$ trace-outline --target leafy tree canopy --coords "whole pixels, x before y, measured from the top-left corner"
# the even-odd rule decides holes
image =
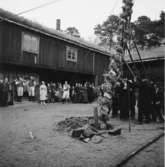
[[[161,10],[160,17],[158,20],[151,20],[148,16],[142,15],[144,16],[139,16],[135,21],[131,23],[131,27],[133,32],[134,32],[134,39],[138,45],[142,48],[146,47],[159,46],[160,44],[161,39],[164,38],[164,30],[165,12]],[[96,25],[94,28],[94,32],[99,39],[100,39],[100,43],[99,44],[109,49],[113,47],[116,43],[116,42],[115,38],[117,34],[119,37],[120,30],[120,26],[122,30],[122,22],[125,17],[126,19],[127,13],[131,13],[133,11],[126,12],[126,7],[123,8],[124,12],[120,15],[120,17],[116,15],[111,15],[101,24]],[[129,4],[127,5],[131,5],[133,4]]]
[[[144,46],[149,47],[154,46],[158,46],[160,45],[160,41],[163,37],[164,39],[164,25],[165,13],[162,11],[161,10],[160,19],[158,20],[154,20],[152,21],[149,17],[145,16],[141,16],[137,18],[138,19],[134,22],[134,26],[135,35],[135,39],[138,45],[139,45],[143,48]]]
[[[73,27],[68,27],[65,32],[70,35],[71,35],[75,37],[79,37],[80,39],[80,34],[77,28]]]
[[[111,47],[115,41],[114,42],[113,37],[117,34],[119,25],[120,23],[120,18],[118,16],[114,15],[110,15],[107,19],[106,21],[105,21],[101,24],[96,25],[94,29],[95,34],[98,36],[101,42],[100,41],[100,45],[107,46],[109,46],[110,49]]]

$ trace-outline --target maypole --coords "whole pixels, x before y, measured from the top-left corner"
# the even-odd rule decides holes
[[[131,39],[131,18],[132,14],[133,0],[123,0],[122,12],[120,16],[122,20],[121,21],[121,39],[120,46],[122,47],[123,51],[123,60],[124,62],[124,58],[127,51],[129,55],[132,61],[133,61],[133,59],[130,52],[129,48]],[[130,86],[128,82],[127,86],[128,92],[128,102],[129,118],[129,132],[131,132],[131,115],[130,98]],[[131,70],[132,77],[134,78],[135,76],[133,72]]]
[[[107,121],[104,121],[105,124],[108,121],[108,115],[110,111],[112,108],[112,97],[114,96],[115,90],[116,87],[119,80],[122,80],[123,76],[123,64],[125,64],[131,74],[133,78],[136,76],[128,64],[124,59],[124,57],[126,53],[126,51],[129,51],[129,46],[131,38],[130,30],[131,28],[131,18],[132,12],[133,0],[123,0],[124,5],[123,5],[122,9],[123,9],[121,16],[120,14],[121,19],[121,23],[118,32],[119,36],[118,37],[118,43],[116,46],[116,51],[113,56],[112,54],[110,60],[110,61],[107,72],[104,73],[104,83],[102,86],[103,92],[104,92],[102,97],[98,98],[98,109],[99,115],[103,116],[105,117]],[[127,84],[128,93],[129,109],[129,131],[131,131],[131,122],[130,99],[129,84]],[[133,57],[130,54],[131,58]]]

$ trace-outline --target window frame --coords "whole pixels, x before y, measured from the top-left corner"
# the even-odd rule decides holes
[[[68,61],[72,62],[77,63],[78,51],[78,49],[74,47],[70,46],[66,46],[66,61]]]
[[[23,53],[24,52],[35,54],[38,55],[39,54],[40,46],[40,37],[31,33],[27,32],[22,32],[22,39],[21,44],[22,48],[21,48]],[[28,48],[24,45],[26,44],[25,39],[25,35],[26,35],[31,38],[31,41],[35,39],[37,41],[36,45],[36,49],[32,48],[34,49],[28,49],[30,48],[26,49]]]

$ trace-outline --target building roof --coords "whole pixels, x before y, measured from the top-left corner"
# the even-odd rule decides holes
[[[17,16],[17,15],[5,10],[0,8],[0,22],[3,21],[11,22],[11,23],[27,28],[32,30],[52,37],[58,39],[68,42],[81,47],[86,48],[93,51],[98,52],[105,55],[110,56],[110,51],[109,53],[106,49],[92,43],[86,41],[80,38],[77,38],[72,36],[65,33],[63,33],[54,29],[50,28],[47,27],[40,24],[36,22],[34,22],[24,18],[24,17]]]
[[[162,45],[158,47],[154,47],[146,49],[139,49],[139,51],[142,61],[151,61],[163,59],[165,58],[165,46],[163,43]],[[140,59],[137,52],[135,51],[137,50],[133,50],[131,53],[134,61],[137,62],[141,61],[140,60]],[[128,53],[125,57],[125,59],[126,61],[131,63],[131,61],[129,56]]]

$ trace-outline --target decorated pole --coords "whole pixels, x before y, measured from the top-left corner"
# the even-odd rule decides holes
[[[120,14],[121,20],[121,22],[118,31],[118,40],[116,43],[116,47],[115,52],[112,56],[111,54],[109,65],[107,71],[103,74],[104,78],[104,83],[102,86],[103,92],[103,96],[99,97],[98,99],[98,103],[97,112],[94,110],[95,119],[95,123],[97,126],[97,113],[100,115],[104,115],[105,119],[112,108],[112,97],[113,97],[115,93],[115,89],[117,86],[118,82],[120,82],[123,78],[123,64],[125,64],[133,78],[136,76],[128,64],[124,59],[125,54],[128,49],[128,44],[130,43],[131,37],[129,31],[130,33],[130,26],[131,16],[132,12],[133,0],[123,0],[124,5],[123,5],[122,9],[123,9],[121,16]],[[129,107],[129,131],[131,131],[131,123],[130,98],[130,94],[129,83],[127,83]]]
[[[129,49],[128,46],[129,48],[131,37],[131,18],[132,14],[133,0],[123,0],[122,12],[120,16],[122,20],[121,23],[121,34],[122,38],[121,42],[121,46],[123,49],[123,54],[124,54],[123,59],[124,61],[124,57],[126,53],[126,51],[128,51],[130,55]],[[131,109],[130,105],[131,107],[130,100],[130,87],[129,83],[127,83],[128,95],[128,102],[129,118],[129,132],[131,132]]]

